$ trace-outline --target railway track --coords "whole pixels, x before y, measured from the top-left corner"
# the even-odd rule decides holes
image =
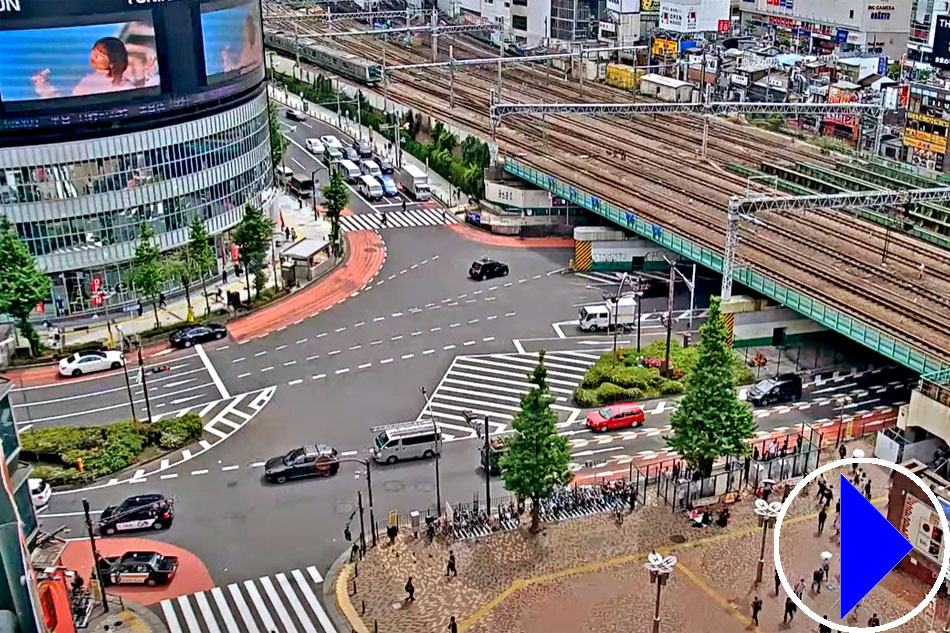
[[[785,161],[831,162],[818,152],[795,144],[790,148],[763,142],[763,133],[727,121],[713,120],[708,151],[711,162],[699,161],[694,154],[701,134],[701,123],[687,117],[660,117],[667,126],[655,126],[643,117],[608,121],[551,115],[542,124],[538,119],[506,120],[498,139],[501,149],[548,173],[569,171],[578,185],[593,192],[612,191],[606,198],[711,248],[722,249],[725,201],[752,188],[745,178],[729,174],[715,164],[719,161],[757,163],[770,155]],[[809,294],[838,305],[860,317],[883,324],[921,348],[943,358],[950,352],[950,267],[945,253],[922,247],[915,239],[893,232],[890,236],[888,269],[883,269],[868,248],[868,239],[882,245],[885,229],[840,212],[816,211],[794,217],[765,214],[766,226],[751,230],[743,226],[739,255],[743,265],[751,265],[793,286],[810,288]],[[407,106],[485,136],[489,130],[487,117],[488,91],[494,79],[494,69],[455,73],[455,110],[448,109],[448,72],[395,72],[391,73],[389,96]],[[568,101],[580,95],[579,86],[552,75],[550,85],[535,81],[546,74],[535,68],[506,68],[504,98],[511,101]],[[369,58],[380,59],[384,47],[391,64],[420,62],[420,55],[386,43],[343,38],[342,48]],[[583,94],[610,101],[630,100],[630,93],[588,84]],[[557,164],[541,155],[541,137],[558,156]],[[919,264],[927,265],[926,279],[918,279]],[[801,223],[801,217],[811,217],[812,224]]]

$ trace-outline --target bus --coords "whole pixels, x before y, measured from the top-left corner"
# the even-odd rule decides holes
[[[287,184],[289,191],[299,198],[310,198],[313,194],[313,182],[310,176],[304,176],[296,174],[293,174],[290,178]]]

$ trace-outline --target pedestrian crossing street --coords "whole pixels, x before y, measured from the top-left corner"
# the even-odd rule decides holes
[[[381,228],[410,228],[428,226],[434,226],[458,223],[458,219],[452,214],[438,209],[416,209],[412,210],[387,212],[385,226],[382,222],[383,214],[378,212],[346,216],[340,216],[341,231],[345,232],[357,230],[377,230]]]
[[[537,353],[498,353],[485,355],[457,356],[432,394],[428,405],[419,415],[417,419],[429,418],[430,412],[442,429],[445,441],[468,439],[476,437],[476,433],[466,422],[462,412],[468,409],[482,420],[488,415],[492,434],[505,432],[519,409],[520,398],[532,388],[529,378],[538,360]],[[574,423],[580,411],[571,405],[571,396],[587,370],[599,357],[598,352],[576,351],[545,353],[545,365],[548,371],[547,380],[555,401],[553,407],[566,424]]]
[[[314,565],[303,570],[297,569],[228,585],[164,600],[160,603],[161,615],[171,633],[337,633],[323,606],[317,599],[323,579]]]

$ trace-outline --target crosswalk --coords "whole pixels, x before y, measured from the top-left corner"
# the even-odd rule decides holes
[[[441,427],[446,441],[468,439],[476,436],[476,432],[468,426],[462,412],[468,410],[482,419],[488,415],[492,434],[505,432],[519,409],[520,398],[533,387],[528,378],[539,360],[536,353],[499,353],[484,355],[457,356],[432,394],[427,407],[419,414],[418,419],[428,418],[430,413]],[[580,411],[571,406],[572,395],[587,369],[600,357],[597,352],[578,351],[548,352],[545,356],[548,383],[555,400],[553,407],[560,415],[573,423]]]
[[[336,633],[334,626],[317,597],[323,578],[313,565],[303,570],[299,569],[228,585],[164,600],[160,603],[161,613],[170,633],[282,633]]]
[[[458,219],[450,213],[435,209],[415,209],[415,210],[387,212],[385,226],[382,221],[383,214],[379,212],[346,216],[340,218],[341,231],[345,232],[357,230],[377,230],[381,228],[407,228],[453,224],[458,223]]]

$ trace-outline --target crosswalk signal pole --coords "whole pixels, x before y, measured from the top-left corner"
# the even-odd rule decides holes
[[[366,551],[365,529],[364,522],[364,511],[361,491],[358,491],[358,506],[360,521],[360,557],[362,558]]]
[[[145,399],[148,424],[152,424],[152,414],[150,405],[150,401],[148,393],[148,387],[146,379],[146,372],[144,366],[141,344],[137,344],[137,350],[138,362],[141,375],[141,382]]]
[[[100,565],[100,556],[96,544],[93,527],[90,515],[90,505],[87,499],[83,498],[82,503],[84,518],[88,533],[93,557],[93,572],[99,586],[103,611],[109,613],[109,607],[102,575],[102,571]]]
[[[489,428],[489,417],[487,414],[484,418],[484,431],[485,469],[486,503],[487,512],[490,519],[491,516],[491,496],[490,487],[491,463],[490,442],[489,437],[490,433]]]

